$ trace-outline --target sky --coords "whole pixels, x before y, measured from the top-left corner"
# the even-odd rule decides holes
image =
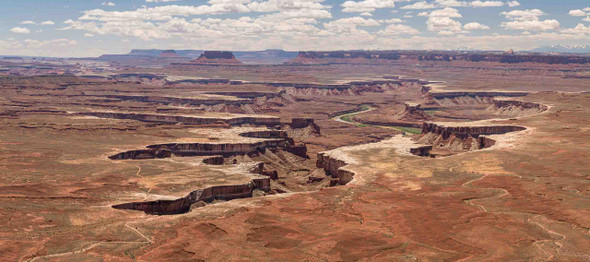
[[[590,45],[590,0],[342,0],[79,0],[1,0],[0,5],[0,55],[72,57],[90,57],[108,53],[126,53],[133,49],[260,50],[269,49],[282,49],[290,51],[368,49],[372,50],[413,49],[439,50],[456,49],[501,50],[528,50],[545,45]]]

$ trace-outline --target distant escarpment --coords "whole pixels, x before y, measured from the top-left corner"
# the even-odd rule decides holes
[[[340,64],[344,63],[361,64],[367,63],[371,64],[380,63],[391,63],[397,60],[435,61],[448,62],[458,61],[479,62],[492,62],[512,64],[519,63],[565,64],[586,64],[590,63],[590,57],[581,55],[563,55],[524,53],[517,54],[505,52],[473,52],[451,51],[420,51],[393,50],[389,51],[330,51],[324,52],[320,51],[306,52],[300,52],[296,58],[289,62],[289,64]]]
[[[171,65],[178,66],[202,65],[242,65],[243,63],[234,56],[232,52],[226,51],[205,51],[195,60],[188,63],[175,63]]]

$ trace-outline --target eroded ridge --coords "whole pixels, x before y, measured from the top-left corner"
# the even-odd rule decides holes
[[[144,122],[167,123],[179,123],[195,125],[217,125],[221,126],[228,125],[233,126],[251,124],[249,125],[272,126],[280,125],[280,120],[278,117],[264,116],[252,116],[220,117],[203,117],[179,115],[155,114],[149,114],[126,112],[86,112],[78,114],[104,118],[127,119],[135,120]]]
[[[461,126],[457,124],[447,123],[445,125],[436,123],[424,123],[422,129],[422,133],[413,138],[419,143],[431,145],[429,146],[424,146],[413,149],[410,153],[420,156],[425,156],[432,157],[450,155],[462,152],[488,148],[496,144],[496,140],[492,139],[487,135],[498,135],[525,130],[527,129],[521,126],[505,125],[481,125]]]
[[[213,186],[193,191],[184,197],[172,200],[159,200],[143,202],[135,202],[113,205],[112,207],[116,209],[122,209],[139,210],[151,215],[169,215],[180,214],[189,212],[192,206],[196,204],[196,207],[202,206],[215,200],[221,200],[226,201],[234,199],[252,197],[254,190],[260,190],[263,192],[270,192],[270,177],[262,176],[264,167],[262,163],[253,163],[250,167],[249,174],[253,177],[251,181],[246,184]]]
[[[291,132],[302,133],[302,130],[319,132],[319,127],[317,127],[312,119],[294,118],[290,124],[285,124],[281,127],[288,130],[275,130],[271,129],[263,130],[246,128],[247,132],[242,132],[236,135],[246,142],[230,143],[174,143],[150,145],[145,149],[122,152],[108,157],[112,160],[165,158],[175,156],[181,157],[200,156],[210,156],[202,160],[203,164],[214,165],[228,165],[219,170],[229,171],[229,175],[237,175],[251,177],[250,182],[225,185],[218,185],[195,190],[181,198],[134,202],[114,205],[113,208],[139,210],[152,215],[169,215],[186,213],[193,207],[199,207],[217,200],[224,201],[240,198],[252,197],[254,192],[258,195],[263,195],[288,192],[294,189],[284,180],[279,180],[279,174],[284,175],[287,168],[297,172],[305,171],[310,186],[322,186],[323,179],[318,172],[313,173],[305,164],[300,165],[297,163],[309,161],[306,145],[295,141],[289,134]],[[274,185],[271,189],[271,180],[277,180]]]
[[[250,155],[259,153],[269,149],[273,150],[278,149],[292,153],[300,157],[307,158],[307,147],[303,144],[297,144],[293,139],[289,137],[286,131],[269,130],[267,131],[251,131],[239,134],[240,136],[265,139],[261,141],[233,143],[174,143],[149,145],[146,149],[141,149],[122,152],[108,157],[112,160],[143,159],[168,158],[174,155],[182,157],[191,156],[221,156],[226,157],[238,155]]]

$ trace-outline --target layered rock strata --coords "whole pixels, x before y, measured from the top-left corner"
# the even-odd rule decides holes
[[[246,143],[174,143],[149,145],[146,149],[133,150],[124,152],[109,156],[109,159],[114,160],[139,159],[150,159],[171,157],[172,155],[181,157],[192,156],[218,156],[227,157],[237,155],[253,155],[264,151],[268,149],[273,150],[283,150],[294,154],[300,157],[307,158],[307,147],[303,144],[296,144],[294,140],[288,136],[286,131],[269,130],[267,131],[254,131],[242,133],[239,136],[266,139],[261,141]],[[215,160],[206,160],[214,162]]]
[[[413,155],[434,157],[437,155],[430,152],[434,149],[440,149],[452,152],[460,152],[477,150],[491,147],[496,144],[495,140],[486,135],[494,135],[503,134],[525,130],[526,127],[505,125],[485,126],[445,126],[433,123],[424,123],[422,129],[422,134],[415,138],[418,143],[433,145],[429,148],[415,148],[410,151]]]
[[[258,190],[266,192],[270,191],[270,177],[262,177],[258,178],[253,178],[249,183],[234,185],[225,185],[209,187],[193,191],[184,197],[173,200],[161,200],[142,202],[135,202],[113,205],[112,207],[116,209],[122,209],[139,210],[151,215],[169,215],[186,213],[190,210],[192,205],[201,202],[208,203],[217,200],[222,200],[226,201],[234,199],[252,197],[253,191]],[[252,171],[253,173],[262,173],[262,163],[258,163]]]
[[[325,170],[326,175],[333,177],[334,179],[330,184],[331,186],[340,185],[344,185],[348,183],[352,180],[354,176],[354,172],[342,168],[349,164],[345,161],[332,156],[329,152],[321,152],[317,154],[317,158],[316,167],[321,168]]]
[[[221,125],[225,124],[235,126],[245,124],[268,126],[275,126],[280,125],[280,120],[278,117],[262,116],[240,116],[223,118],[209,117],[202,117],[178,115],[155,114],[133,113],[111,112],[85,112],[77,114],[83,115],[87,115],[104,118],[125,119],[137,120],[144,122],[170,123],[172,124],[179,123],[195,125]]]

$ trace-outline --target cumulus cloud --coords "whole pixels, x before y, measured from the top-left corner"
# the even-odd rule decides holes
[[[395,8],[395,0],[364,0],[362,1],[347,1],[340,5],[343,7],[342,11],[350,13],[373,12],[377,9],[388,8]]]
[[[106,1],[107,2],[102,2],[101,5],[106,6],[114,6],[116,5],[112,2]]]
[[[403,5],[400,9],[413,10],[419,7],[436,7],[424,12],[404,13],[403,17],[410,17],[415,14],[426,17],[427,30],[440,36],[422,36],[420,31],[410,25],[404,24],[401,14],[397,18],[385,19],[374,19],[370,16],[375,10],[398,4],[402,1],[358,0],[344,1],[342,8],[357,14],[353,17],[348,17],[332,20],[331,8],[325,0],[211,0],[199,5],[177,5],[173,4],[150,7],[145,6],[121,11],[113,11],[98,9],[83,11],[79,18],[66,21],[62,30],[81,30],[86,37],[105,35],[115,35],[125,39],[143,39],[151,42],[133,42],[149,49],[153,45],[169,48],[219,48],[247,50],[269,48],[281,48],[291,50],[350,49],[403,48],[421,49],[441,49],[465,46],[465,40],[495,49],[499,49],[486,41],[516,41],[509,47],[517,49],[518,45],[527,46],[525,42],[515,38],[498,34],[487,36],[466,37],[470,31],[489,30],[490,26],[473,21],[463,21],[460,11],[450,6],[469,7],[485,7],[497,5],[510,6],[513,1],[435,0],[419,0]],[[552,37],[563,40],[568,37],[580,42],[588,41],[587,26],[583,24],[572,28],[549,32],[548,28],[559,28],[559,23],[554,20],[541,20],[545,12],[534,10],[508,10],[501,15],[508,20],[502,24],[502,28],[523,30],[529,32],[529,42],[535,36],[546,41]],[[503,42],[495,46],[507,45]],[[439,37],[448,35],[454,37]]]
[[[516,30],[533,31],[546,31],[559,29],[560,24],[557,20],[553,19],[544,20],[540,20],[540,16],[546,15],[545,13],[538,9],[533,9],[529,10],[515,10],[508,12],[502,12],[501,14],[511,21],[501,23],[501,26],[506,29]]]
[[[467,6],[468,4],[467,2],[454,0],[435,0],[435,1],[439,6],[446,7],[460,7]]]
[[[49,20],[47,21],[41,22],[40,25],[55,25],[55,23],[53,21]]]
[[[579,9],[571,10],[569,11],[569,15],[572,16],[580,17],[590,15],[590,13],[586,13],[586,11],[590,12],[590,8],[585,8],[583,9]]]
[[[582,35],[590,36],[590,26],[585,26],[584,24],[580,23],[575,27],[573,28],[562,29],[561,32],[565,34]]]
[[[440,7],[472,7],[476,8],[491,7],[496,7],[507,6],[512,7],[520,5],[519,1],[510,1],[506,2],[498,1],[487,1],[477,0],[469,2],[470,1],[448,0],[435,0],[436,5]]]
[[[428,14],[427,29],[432,32],[435,32],[441,35],[451,35],[463,32],[463,27],[461,23],[451,18],[458,18],[462,17],[462,16],[457,9],[449,7],[433,11]]]
[[[471,31],[474,30],[486,30],[490,29],[490,27],[476,22],[471,22],[473,23],[468,23],[463,26],[464,29],[467,30]]]
[[[392,19],[379,20],[380,23],[389,24],[397,23],[401,23],[405,21],[404,20],[397,18],[390,18]]]
[[[9,30],[12,31],[10,32],[21,34],[29,34],[30,32],[30,30],[26,28],[22,27],[15,27]]]
[[[509,7],[513,7],[520,6],[520,3],[517,1],[508,1],[507,4]]]
[[[476,7],[499,7],[504,5],[504,3],[500,1],[481,1],[477,0],[479,1],[474,1],[470,3],[471,6]]]
[[[348,34],[363,33],[367,32],[362,31],[357,27],[362,26],[378,26],[381,24],[377,20],[364,18],[360,17],[351,17],[349,18],[344,18],[335,20],[330,22],[324,23],[324,28],[330,32],[337,34]]]
[[[505,17],[509,19],[522,21],[527,20],[538,20],[540,16],[544,15],[546,14],[542,11],[538,9],[533,9],[529,10],[515,10],[508,12],[502,12],[501,14],[505,16]]]
[[[399,35],[403,34],[414,35],[420,34],[420,31],[417,30],[407,25],[399,24],[392,24],[387,26],[383,29],[379,31],[378,30],[378,34],[387,36],[390,35]]]
[[[36,24],[34,21],[26,20],[28,21],[24,21],[20,22],[20,24],[27,25],[27,24],[31,25]]]
[[[428,3],[425,1],[419,1],[421,2],[416,2],[412,4],[406,5],[400,8],[401,9],[431,9],[436,8],[436,5],[432,3]]]

